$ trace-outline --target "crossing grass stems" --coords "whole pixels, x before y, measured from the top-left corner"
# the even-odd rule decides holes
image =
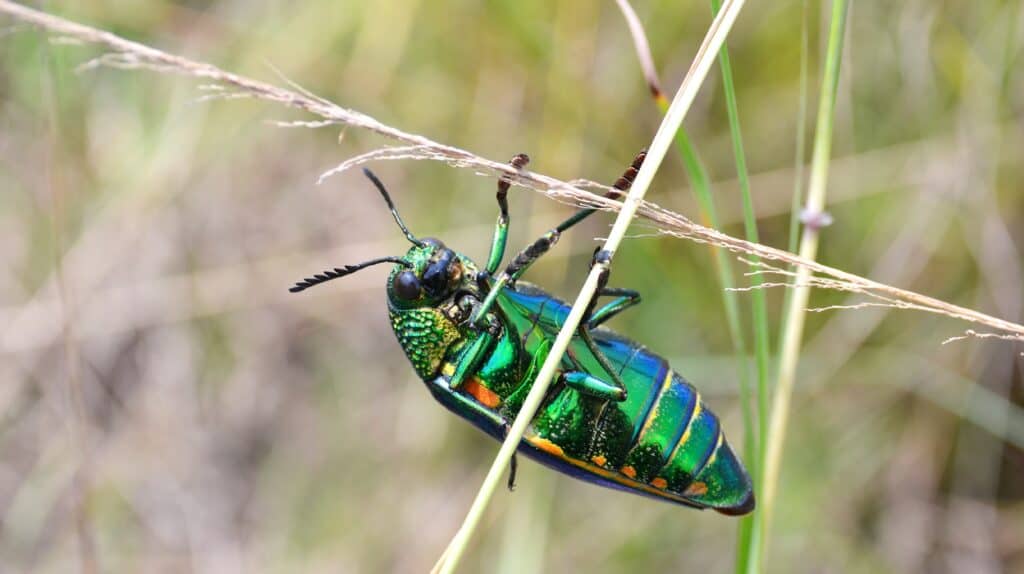
[[[80,67],[84,70],[103,66],[131,69],[144,69],[193,77],[208,82],[201,100],[249,98],[273,102],[308,113],[321,119],[277,122],[279,126],[317,128],[350,125],[382,135],[405,145],[374,151],[346,161],[321,175],[321,181],[352,166],[374,160],[419,159],[438,161],[488,175],[503,175],[513,183],[575,206],[589,206],[620,213],[604,248],[614,252],[634,215],[653,221],[662,234],[713,245],[744,256],[755,274],[780,276],[782,280],[753,286],[756,290],[780,285],[795,289],[788,315],[802,316],[811,286],[867,294],[871,305],[926,311],[985,326],[990,332],[966,329],[965,337],[1024,340],[1024,326],[964,307],[854,275],[813,261],[806,230],[799,255],[737,238],[697,224],[683,216],[643,200],[644,196],[696,93],[742,7],[743,1],[724,1],[692,66],[652,143],[648,159],[626,201],[606,199],[586,189],[607,190],[589,182],[568,183],[552,177],[513,168],[462,149],[392,127],[358,111],[346,109],[313,94],[282,77],[286,88],[227,72],[212,65],[167,53],[98,29],[76,23],[5,0],[0,0],[0,13],[55,34],[62,39],[101,46],[109,51]],[[785,411],[778,403],[786,400],[791,383],[778,391],[772,413],[772,428],[767,437],[769,456],[760,481],[770,509],[772,479],[778,471]],[[467,521],[438,563],[437,570],[453,572],[494,489],[488,485],[486,480]],[[559,336],[563,349],[593,292],[600,266],[596,266],[582,288],[565,327]],[[499,477],[533,411],[524,407],[521,416],[494,463],[492,473]],[[811,190],[820,189],[816,205],[822,206],[829,151],[816,141]],[[749,571],[758,571],[762,565],[766,525],[764,516],[756,525]],[[833,55],[836,30],[841,36],[847,3],[836,0],[829,54]],[[787,325],[783,349],[796,348],[802,330]],[[538,403],[552,370],[546,365],[534,388]],[[785,366],[794,364],[799,351],[786,353],[779,381],[787,381]],[[819,110],[819,138],[831,136],[821,132],[822,119],[832,112]],[[561,353],[552,352],[548,362],[554,364]],[[649,77],[654,65],[644,63]],[[837,56],[831,69],[838,70]]]

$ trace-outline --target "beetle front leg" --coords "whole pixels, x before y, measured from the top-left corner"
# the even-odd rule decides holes
[[[454,363],[455,369],[449,379],[448,387],[453,391],[458,390],[467,378],[476,372],[490,351],[496,338],[489,328],[476,333],[463,349]]]
[[[443,379],[439,378],[432,382],[428,383],[428,385],[434,393],[436,398],[441,399],[441,395],[447,398],[454,401],[459,409],[464,409],[465,413],[458,413],[465,417],[467,412],[472,417],[488,422],[498,428],[504,428],[508,423],[506,419],[492,410],[486,407],[474,399],[461,393],[454,391],[442,383],[436,382]]]
[[[509,220],[507,196],[510,186],[510,182],[506,177],[502,177],[498,183],[496,195],[496,199],[499,205],[499,214],[492,242],[486,269],[489,274],[493,275],[498,269],[504,256],[507,242]],[[521,169],[529,163],[530,159],[527,155],[521,153],[513,157],[509,162],[511,166],[517,170]]]
[[[464,382],[476,373],[480,366],[491,351],[496,338],[495,334],[490,329],[477,332],[463,348],[454,362],[454,369],[446,381],[444,377],[437,377],[429,384],[436,395],[441,395],[455,401],[459,409],[463,409],[467,412],[500,428],[507,428],[508,422],[503,417],[493,410],[482,404],[474,398],[458,391]]]
[[[490,290],[471,320],[473,326],[479,327],[482,320],[494,305],[502,289],[516,281],[528,268],[534,262],[549,250],[559,240],[560,232],[554,228],[543,235],[518,254],[500,275],[489,285]]]

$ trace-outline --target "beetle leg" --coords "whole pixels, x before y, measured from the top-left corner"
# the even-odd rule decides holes
[[[512,457],[510,459],[509,474],[507,483],[507,487],[510,492],[514,491],[516,486],[517,470],[518,465],[517,458],[517,454],[513,453]]]
[[[507,483],[507,487],[510,492],[514,492],[516,485],[517,472],[518,464],[517,453],[513,452],[509,462],[509,473]],[[512,425],[506,421],[503,428],[504,436],[507,437]]]
[[[600,325],[619,313],[630,307],[637,305],[641,302],[641,295],[635,290],[621,288],[607,287],[598,292],[599,296],[617,296],[617,298],[597,309],[593,312],[587,324],[588,328],[592,329]]]
[[[626,398],[626,394],[624,388],[605,381],[583,371],[568,371],[561,374],[561,380],[569,387],[582,393],[604,400],[611,400],[619,402]]]
[[[445,385],[439,382],[429,382],[428,386],[439,400],[441,395],[455,400],[458,404],[459,409],[466,409],[459,412],[469,412],[471,417],[475,417],[483,421],[486,421],[498,428],[503,428],[508,425],[507,420],[496,412],[486,407],[473,398],[458,392],[453,391]],[[441,380],[439,376],[435,381]]]
[[[496,298],[501,289],[508,285],[514,284],[517,279],[522,276],[531,265],[555,245],[563,232],[581,222],[598,210],[594,208],[583,208],[537,239],[520,252],[499,276],[492,282],[490,291],[471,321],[474,326],[478,326],[482,318],[493,306]],[[499,182],[498,202],[505,216],[499,215],[499,222],[495,234],[487,269],[488,273],[493,275],[499,265],[507,236],[507,202],[505,198],[507,191],[507,183],[502,193],[502,182]],[[605,194],[605,197],[622,197],[630,187],[646,156],[646,150],[640,152],[634,159],[631,165],[613,185],[614,189]],[[512,158],[515,166],[516,158]]]
[[[488,330],[484,330],[477,333],[463,349],[454,363],[455,370],[450,377],[449,388],[454,391],[458,389],[466,379],[476,372],[483,360],[489,352],[495,340],[495,336]]]
[[[621,392],[621,400],[625,400],[627,391],[623,381],[593,340],[590,333],[590,322],[593,316],[595,306],[600,293],[605,290],[610,273],[609,267],[604,267],[598,278],[598,286],[588,304],[577,330],[577,335],[593,354],[595,358],[610,377],[610,383],[617,387]],[[595,252],[592,265],[598,262],[607,262],[611,256],[609,252],[602,250]]]
[[[510,185],[510,181],[505,177],[498,180],[496,197],[499,207],[499,213],[486,268],[487,272],[491,274],[496,272],[503,258],[507,241],[509,220],[507,196]],[[516,154],[509,163],[512,167],[518,170],[523,168],[530,160],[526,154]]]
[[[603,396],[600,398],[608,398],[618,401],[624,401],[627,396],[626,386],[618,374],[610,364],[608,360],[594,342],[589,332],[589,328],[584,320],[580,325],[577,331],[577,336],[581,339],[591,352],[602,368],[609,375],[609,381],[593,378],[599,381],[605,386],[614,386],[618,392],[613,396]]]
[[[634,159],[630,166],[623,174],[613,185],[614,189],[605,193],[604,197],[609,198],[616,198],[623,197],[630,188],[646,156],[646,150],[642,150]],[[594,208],[583,208],[565,220],[555,228],[560,233],[565,231],[581,222],[598,210]]]
[[[527,268],[549,250],[558,240],[561,234],[584,220],[597,211],[597,208],[583,208],[543,235],[521,252],[505,271],[512,283],[525,272]],[[631,165],[626,171],[615,183],[612,190],[605,194],[606,198],[621,197],[631,186],[636,175],[646,156],[646,150],[640,152],[634,159]]]

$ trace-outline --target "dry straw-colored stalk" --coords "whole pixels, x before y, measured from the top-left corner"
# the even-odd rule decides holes
[[[6,0],[0,0],[0,12],[65,39],[106,48],[110,51],[82,67],[89,68],[101,65],[133,69],[145,69],[194,77],[210,82],[216,87],[208,97],[219,98],[246,97],[273,102],[304,111],[322,118],[314,122],[294,122],[287,124],[314,127],[334,125],[362,128],[405,144],[398,152],[390,147],[385,156],[442,161],[456,167],[469,168],[488,175],[503,175],[515,184],[544,194],[556,200],[578,206],[592,206],[612,212],[621,210],[623,204],[561,180],[534,172],[514,170],[505,163],[488,159],[467,151],[389,126],[365,114],[339,106],[294,85],[289,89],[228,72],[212,65],[175,55]],[[694,223],[684,216],[647,201],[639,203],[637,215],[656,223],[660,233],[702,243],[710,243],[740,254],[756,255],[766,260],[807,269],[811,278],[818,276],[829,279],[829,287],[879,297],[912,308],[943,315],[988,327],[1002,334],[1024,337],[1024,326],[1016,323],[908,290],[878,282],[807,259],[786,251],[746,241]]]
[[[432,570],[445,574],[454,572],[494,493],[500,483],[502,474],[517,450],[528,427],[544,399],[559,367],[563,356],[573,338],[588,306],[597,293],[601,276],[608,272],[612,257],[617,250],[681,125],[709,71],[715,56],[724,43],[746,0],[727,0],[719,14],[712,22],[687,74],[683,80],[654,137],[641,167],[608,236],[600,250],[609,256],[594,263],[532,386],[495,459],[462,525]]]

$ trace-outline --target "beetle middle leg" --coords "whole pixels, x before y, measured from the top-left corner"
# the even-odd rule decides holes
[[[526,270],[531,265],[552,247],[564,232],[583,221],[596,212],[597,208],[583,208],[543,235],[521,252],[517,256],[509,265],[505,272],[513,282],[521,276]],[[646,151],[641,151],[634,159],[631,165],[613,185],[613,189],[605,194],[605,198],[621,197],[631,186],[646,156]]]
[[[642,302],[640,293],[634,290],[630,289],[610,287],[606,287],[598,291],[598,296],[613,296],[617,298],[595,310],[594,310],[587,325],[591,329],[597,327],[621,312]]]
[[[626,399],[626,387],[620,376],[611,365],[607,358],[597,346],[590,333],[596,303],[602,292],[606,291],[610,270],[605,265],[598,278],[598,286],[587,306],[577,330],[577,336],[588,348],[609,377],[605,385],[615,385],[622,393],[613,397],[603,397],[621,401]],[[603,250],[596,251],[591,266],[599,262],[606,263],[612,258],[610,253]],[[611,316],[606,313],[605,319]],[[617,312],[626,307],[620,307]],[[587,375],[594,379],[592,374]]]

